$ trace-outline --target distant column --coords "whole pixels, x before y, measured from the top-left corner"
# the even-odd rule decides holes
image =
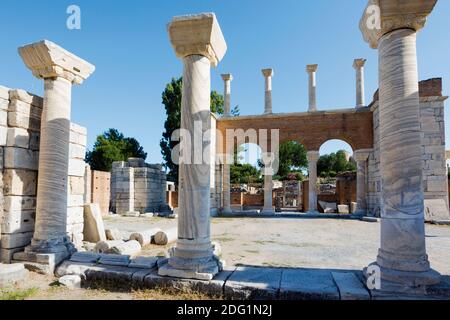
[[[221,76],[224,82],[224,117],[228,117],[231,116],[231,107],[230,109],[231,101],[231,81],[233,80],[233,76],[230,74],[222,74]]]
[[[366,174],[367,161],[370,154],[371,150],[358,150],[354,152],[353,157],[357,164],[357,209],[356,214],[360,214],[365,215],[367,214],[367,206],[366,195],[367,191],[366,184],[366,178],[367,172]]]
[[[306,70],[309,76],[309,106],[308,110],[309,112],[313,112],[317,111],[316,94],[316,72],[318,68],[318,64],[313,64],[311,65],[307,65]]]
[[[265,105],[264,114],[270,114],[273,112],[272,107],[272,78],[274,74],[273,69],[268,68],[270,69],[263,69],[262,72],[265,78]]]
[[[309,177],[309,209],[308,213],[318,213],[317,206],[317,162],[320,155],[319,151],[308,151],[307,154],[308,165]]]
[[[353,67],[356,71],[356,108],[360,108],[365,106],[365,93],[364,82],[365,84],[364,77],[364,67],[366,60],[367,59],[355,59],[354,62]]]

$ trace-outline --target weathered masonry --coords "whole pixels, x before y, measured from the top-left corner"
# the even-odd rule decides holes
[[[111,205],[112,211],[118,214],[126,214],[132,212],[138,212],[142,214],[146,213],[165,212],[170,210],[166,201],[166,175],[161,165],[151,164],[147,164],[143,159],[131,158],[126,162],[114,162],[112,167],[111,180]]]
[[[279,137],[280,143],[287,141],[296,141],[304,145],[307,150],[310,164],[316,160],[320,147],[329,140],[339,139],[348,143],[354,151],[354,157],[358,165],[358,178],[359,190],[358,203],[363,213],[379,216],[381,202],[380,149],[380,128],[378,92],[376,92],[373,101],[367,106],[337,110],[296,113],[274,113],[250,116],[224,117],[217,119],[217,128],[225,137],[227,130],[242,130],[246,135],[240,143],[248,142],[252,131],[269,130],[279,129]],[[444,220],[449,218],[448,205],[448,194],[447,171],[445,153],[444,101],[448,98],[442,95],[442,80],[438,78],[419,82],[420,108],[420,116],[423,174],[423,185],[427,220]],[[219,169],[223,178],[222,191],[223,189],[222,208],[226,213],[229,203],[229,174],[227,170],[228,165],[220,165]],[[227,146],[225,141],[222,147],[218,146],[217,153],[225,153]],[[316,184],[312,178],[310,173],[310,181],[312,185]],[[235,138],[233,142],[235,146],[240,142]],[[268,138],[270,146],[270,133]],[[258,134],[255,139],[260,139]],[[316,188],[311,189],[316,193]]]

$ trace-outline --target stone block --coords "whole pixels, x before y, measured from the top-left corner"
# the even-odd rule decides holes
[[[26,90],[18,89],[14,89],[9,91],[9,99],[12,100],[19,100],[26,103],[42,108],[43,104],[43,98],[32,94],[25,91]]]
[[[133,240],[132,240],[125,242],[115,245],[111,247],[110,251],[112,254],[116,254],[134,256],[138,255],[141,251],[142,248],[138,241]]]
[[[435,180],[431,180],[430,177],[429,177],[426,184],[427,187],[426,191],[431,192],[435,192],[446,191],[447,189],[446,182],[444,181]]]
[[[338,205],[338,213],[343,214],[347,214],[351,213],[349,211],[349,206],[347,205]]]
[[[26,196],[4,196],[4,208],[5,212],[17,211],[28,210],[34,210],[36,206],[36,197]]]
[[[371,297],[368,291],[363,284],[355,274],[350,272],[332,272],[332,276],[339,290],[341,300],[370,300]]]
[[[7,100],[9,100],[9,93],[10,89],[6,87],[0,85],[0,99]]]
[[[9,105],[9,101],[8,99],[4,99],[0,97],[0,111],[3,111],[7,112]]]
[[[244,267],[238,267],[225,283],[224,290],[225,296],[235,299],[273,299],[277,298],[282,273],[282,269],[270,268]]]
[[[21,233],[30,232],[34,231],[35,219],[35,210],[22,210],[20,211],[9,211],[4,213],[1,223],[1,232],[6,234]]]
[[[2,126],[7,127],[7,121],[8,115],[7,111],[0,109],[0,126]]]
[[[68,225],[79,224],[83,224],[84,222],[84,207],[69,207],[67,210],[67,223]]]
[[[449,209],[448,209],[446,201],[443,199],[425,199],[424,201],[425,213],[425,221],[429,221],[446,220],[450,219]]]
[[[28,270],[26,270],[23,264],[14,264],[6,265],[0,264],[0,288],[6,287],[25,280],[28,276]]]
[[[1,147],[6,146],[7,140],[7,134],[8,128],[4,126],[0,126],[0,145]]]
[[[282,274],[280,290],[280,299],[287,300],[339,300],[340,297],[338,289],[334,282],[331,272],[327,270],[311,269],[285,269]]]
[[[37,172],[35,171],[24,170],[12,169],[6,169],[3,176],[4,182],[4,195],[17,196],[36,196],[37,180]]]
[[[106,235],[101,213],[100,209],[98,204],[88,204],[84,206],[84,239],[89,242],[93,242],[96,243],[100,241],[106,241]]]
[[[0,247],[0,262],[8,264],[12,262],[14,254],[18,252],[23,251],[23,248],[21,248],[5,249]]]
[[[69,146],[69,155],[70,159],[80,159],[84,161],[86,154],[86,148],[87,147],[76,144],[71,143]]]
[[[5,249],[10,249],[24,247],[30,244],[33,236],[33,232],[24,232],[26,233],[6,234],[2,234],[1,237],[1,247]]]
[[[134,268],[151,269],[156,268],[159,257],[137,257],[133,259],[132,259],[129,265],[129,267]]]
[[[89,252],[76,252],[71,256],[70,261],[74,262],[87,263],[97,263],[101,257],[101,254]]]
[[[98,262],[99,264],[113,266],[122,266],[127,267],[130,263],[130,256],[126,255],[114,254],[104,254],[106,255],[102,255]]]
[[[16,127],[30,130],[35,131],[40,131],[41,121],[40,119],[23,113],[17,112],[8,112],[8,126],[11,127]]]
[[[87,136],[87,128],[81,126],[75,123],[71,123],[70,126],[70,131],[76,133],[77,133],[81,135]]]
[[[84,195],[74,195],[70,194],[69,196],[68,194],[68,207],[80,207],[84,206]]]
[[[9,147],[4,147],[4,167],[8,169],[26,169],[36,171],[38,170],[39,153],[35,151],[30,150],[21,148]]]
[[[29,135],[28,130],[21,128],[8,128],[7,137],[7,141],[6,146],[11,147],[16,147],[28,149],[29,147],[30,136]]]
[[[60,284],[70,289],[77,289],[81,288],[81,277],[78,275],[67,275],[58,279],[59,284]]]
[[[29,131],[30,140],[29,141],[29,148],[34,151],[38,151],[40,147],[40,132],[34,131]]]
[[[84,177],[70,176],[69,175],[68,186],[68,193],[71,195],[83,195],[84,197],[85,189],[85,181]]]
[[[77,159],[69,159],[69,167],[68,174],[69,176],[73,176],[84,177],[86,164],[84,161],[85,160]]]
[[[87,144],[87,136],[73,131],[70,131],[70,143],[76,144],[84,146],[88,145]]]

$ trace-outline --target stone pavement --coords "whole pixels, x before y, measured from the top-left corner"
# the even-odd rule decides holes
[[[81,275],[84,287],[101,287],[118,290],[167,288],[168,290],[191,291],[199,291],[215,297],[223,297],[227,299],[256,300],[264,299],[273,300],[358,300],[385,299],[413,299],[418,297],[404,297],[374,294],[365,287],[361,271],[303,268],[279,268],[248,266],[239,266],[226,268],[211,281],[205,281],[164,277],[158,275],[158,268],[168,262],[166,258],[146,257],[131,259],[127,256],[109,255],[107,260],[103,254],[83,253],[76,253],[70,260],[63,263],[57,270],[57,276],[72,275]],[[442,283],[429,289],[427,296],[418,298],[450,300],[450,277],[443,277]]]

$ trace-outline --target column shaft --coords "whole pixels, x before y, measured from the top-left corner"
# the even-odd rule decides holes
[[[361,68],[356,69],[356,106],[359,107],[364,107],[365,105],[365,100],[364,81],[364,67],[359,67]]]
[[[274,213],[273,204],[273,178],[271,174],[266,174],[268,175],[264,175],[264,204],[263,213]]]
[[[316,95],[316,73],[314,72],[310,72],[309,75],[309,110],[310,112],[315,111],[317,110]]]
[[[381,133],[380,148],[380,163],[382,182],[381,231],[381,244],[377,261],[384,271],[381,278],[401,285],[418,287],[422,284],[429,284],[437,280],[432,277],[415,275],[412,282],[410,272],[426,272],[430,270],[425,244],[424,207],[424,193],[422,183],[422,160],[419,107],[418,72],[417,66],[416,43],[416,31],[409,29],[399,29],[384,35],[379,41],[380,103],[380,129]]]
[[[317,213],[317,185],[316,187],[317,181],[317,161],[319,157],[319,152],[317,151],[311,151],[307,153],[308,162],[309,180],[309,212],[312,213]]]
[[[223,212],[226,213],[230,213],[232,212],[231,208],[231,204],[230,183],[230,165],[228,164],[224,164],[223,167]]]
[[[71,91],[72,83],[66,79],[58,77],[54,78],[45,79],[44,106],[41,122],[39,162],[39,168],[35,230],[33,240],[33,245],[43,241],[60,240],[66,236],[67,204],[67,188],[69,153],[70,123],[71,99]]]

